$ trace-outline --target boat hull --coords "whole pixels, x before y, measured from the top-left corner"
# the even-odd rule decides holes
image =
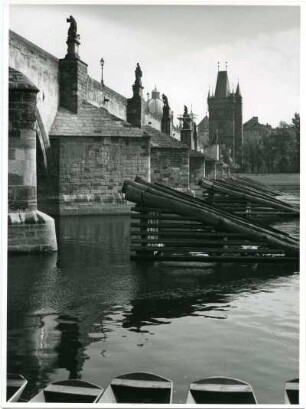
[[[17,402],[19,399],[27,384],[27,380],[21,375],[17,374],[7,374],[7,386],[6,390],[7,396],[7,402]]]
[[[65,381],[55,382],[49,385],[41,391],[28,402],[53,403],[95,403],[103,393],[103,388],[97,385],[87,382],[79,380],[67,380]]]
[[[222,377],[210,377],[199,380],[191,384],[186,399],[186,403],[201,404],[255,404],[257,403],[255,395],[251,386],[247,383],[237,379]]]
[[[114,378],[101,397],[98,402],[101,403],[121,403],[144,404],[170,404],[172,401],[173,385],[172,381],[154,374],[142,372],[135,373],[130,373]]]
[[[285,392],[285,404],[299,404],[299,378],[297,378],[292,380],[291,380],[286,383]]]

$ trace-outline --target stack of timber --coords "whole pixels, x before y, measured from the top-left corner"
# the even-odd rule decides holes
[[[274,192],[267,187],[258,183],[251,184],[243,178],[232,178],[227,179],[209,180],[203,177],[199,183],[203,190],[203,200],[208,204],[234,213],[249,219],[261,219],[270,218],[299,217],[299,207],[286,203],[276,198]]]
[[[151,184],[139,178],[134,181],[125,181],[123,188],[126,200],[136,204],[131,217],[131,258],[158,261],[198,261],[202,262],[221,261],[227,262],[236,261],[250,262],[269,261],[298,261],[299,253],[299,242],[287,234],[272,228],[255,223],[223,210],[209,205],[202,200],[159,184]]]
[[[284,193],[276,189],[266,185],[260,182],[258,182],[250,178],[243,176],[234,175],[229,178],[229,180],[235,181],[247,187],[248,188],[252,188],[260,193],[262,192],[267,193],[275,197],[283,194]]]

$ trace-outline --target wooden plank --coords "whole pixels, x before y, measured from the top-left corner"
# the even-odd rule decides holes
[[[164,229],[162,228],[180,229],[184,229],[184,230],[188,229],[206,231],[210,231],[213,229],[209,226],[206,226],[202,224],[198,223],[184,223],[186,222],[178,223],[168,223],[165,221],[163,221],[158,223],[154,223],[148,222],[147,225],[150,228],[159,228]],[[135,221],[130,223],[131,227],[140,227],[142,223]]]
[[[259,196],[258,192],[254,192],[254,190],[239,186],[233,183],[232,182],[231,186],[229,180],[226,184],[221,181],[213,181],[203,178],[202,178],[200,183],[204,188],[209,189],[213,189],[213,191],[219,191],[225,194],[227,194],[233,197],[236,196],[248,201],[267,205],[276,208],[286,210],[293,213],[298,213],[298,209],[290,205],[279,200],[275,199],[275,197],[267,194],[261,193]]]
[[[189,254],[194,252],[205,253],[209,254],[210,253],[217,253],[224,254],[222,253],[235,254],[259,254],[263,255],[268,254],[280,254],[278,255],[285,254],[281,250],[275,249],[257,249],[225,248],[205,248],[196,246],[188,247],[167,247],[149,246],[144,249],[139,246],[132,246],[130,251],[144,251],[148,252],[157,251],[161,253],[170,253],[168,252],[177,253],[182,253],[184,252]]]
[[[7,385],[10,387],[18,388],[22,386],[22,385],[27,382],[26,381],[25,379],[11,379],[7,380]]]
[[[227,392],[234,393],[252,393],[252,389],[250,385],[246,385],[232,384],[228,385],[222,384],[202,384],[192,383],[190,386],[190,390],[203,391],[221,393]]]
[[[136,388],[155,389],[171,389],[171,382],[159,381],[149,381],[137,380],[118,378],[114,378],[111,383],[111,385],[130,387]]]
[[[153,219],[158,221],[159,220],[165,220],[190,221],[195,221],[199,223],[199,221],[195,218],[185,216],[181,216],[173,213],[173,214],[166,215],[168,214],[162,214],[154,215],[139,213],[131,213],[131,218],[134,219],[147,219],[151,220]]]
[[[235,245],[244,246],[242,245],[249,246],[261,246],[268,244],[265,242],[255,242],[236,240],[227,241],[223,241],[219,240],[220,241],[213,240],[203,241],[199,242],[198,240],[173,239],[163,238],[162,240],[157,238],[152,239],[148,238],[142,240],[133,238],[132,241],[135,245],[137,243],[141,244],[144,243],[161,244],[159,243],[168,244],[175,244],[176,246],[187,245],[193,246],[194,245]],[[151,235],[154,236],[154,234]]]
[[[160,256],[141,254],[137,254],[135,255],[131,255],[131,260],[136,260],[159,261],[175,261],[179,262],[183,261],[194,262],[231,262],[255,263],[259,262],[276,263],[282,263],[286,262],[291,263],[298,264],[298,257],[290,257],[286,256],[282,257],[254,256],[202,256],[191,256],[183,255],[185,256],[165,255],[160,255]]]
[[[58,393],[67,394],[92,396],[96,396],[101,393],[102,389],[103,388],[95,388],[81,387],[77,387],[62,385],[50,384],[43,390],[47,392]]]
[[[290,382],[286,383],[286,390],[288,390],[292,391],[299,390],[299,383],[293,382]]]
[[[175,237],[184,237],[182,238],[189,237],[199,237],[197,238],[207,237],[211,238],[212,237],[218,237],[222,238],[227,237],[246,238],[242,234],[236,233],[211,232],[203,231],[190,231],[182,230],[172,231],[168,229],[167,230],[163,229],[158,229],[157,227],[156,232],[150,231],[145,232],[145,233],[139,230],[131,230],[131,235],[133,236],[137,236],[141,235],[146,236],[144,235],[149,236],[155,233],[157,236],[162,237],[170,237],[168,238]]]
[[[155,187],[148,187],[147,184],[142,185],[138,183],[130,182],[126,182],[124,188],[125,196],[127,200],[144,205],[152,205],[155,207],[168,207],[172,209],[174,213],[194,219],[209,224],[214,227],[219,227],[233,231],[244,233],[253,239],[260,238],[282,247],[293,253],[298,253],[298,242],[287,234],[282,232],[271,229],[261,225],[252,223],[236,216],[216,209],[209,206],[200,205],[194,203],[194,199],[188,196],[183,199],[178,197],[176,192],[171,195],[158,191]]]

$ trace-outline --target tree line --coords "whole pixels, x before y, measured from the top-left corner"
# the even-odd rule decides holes
[[[242,151],[243,152],[242,171],[246,173],[299,173],[300,169],[300,115],[295,113],[291,123],[281,122],[277,128],[272,129],[271,127],[265,135],[245,138]]]

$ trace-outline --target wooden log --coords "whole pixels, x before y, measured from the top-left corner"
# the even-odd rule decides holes
[[[145,206],[152,206],[158,208],[168,208],[172,209],[174,213],[187,217],[192,217],[203,223],[207,223],[214,227],[220,228],[231,231],[243,233],[248,235],[252,238],[266,241],[276,246],[279,246],[294,254],[298,254],[299,249],[297,241],[284,233],[277,231],[272,231],[263,226],[254,224],[220,210],[218,210],[202,204],[195,203],[194,198],[178,197],[177,193],[170,194],[157,189],[155,186],[149,186],[134,182],[125,182],[123,190],[125,194],[126,199],[132,202]]]
[[[223,186],[217,182],[213,182],[207,179],[202,178],[200,182],[201,186],[207,189],[211,189],[213,187],[214,189],[229,195],[239,197],[245,200],[254,201],[254,202],[270,206],[290,212],[295,213],[299,213],[298,209],[297,209],[290,205],[284,203],[271,197],[268,198],[263,196],[260,197],[249,191],[244,190],[233,189],[233,187],[227,187]]]
[[[148,252],[156,251],[170,253],[168,252],[177,253],[192,253],[196,252],[203,253],[220,253],[249,254],[253,254],[251,253],[258,254],[285,254],[281,250],[264,248],[266,249],[255,249],[227,248],[205,248],[198,246],[197,247],[193,246],[192,250],[188,247],[176,248],[178,247],[166,247],[150,246],[142,251],[150,251]],[[132,246],[130,251],[137,251],[141,248],[137,246]]]
[[[297,259],[293,256],[281,256],[279,257],[275,256],[273,257],[265,256],[204,256],[176,255],[158,255],[160,256],[152,255],[146,255],[145,253],[141,255],[131,255],[131,260],[160,261],[171,261],[180,262],[184,261],[193,262],[205,262],[209,263],[214,262],[223,263],[221,262],[232,263],[240,262],[247,263],[259,263],[257,262],[277,263],[281,264],[285,262],[288,263],[297,264]]]
[[[236,182],[229,180],[219,180],[213,183],[223,186],[226,188],[228,188],[232,191],[234,189],[238,192],[243,192],[241,193],[247,192],[253,196],[261,198],[265,198],[272,203],[274,207],[280,205],[287,205],[294,212],[300,213],[299,212],[299,206],[286,203],[276,198],[275,195],[272,195],[263,191],[260,191],[254,188],[246,186],[241,186],[241,182]]]
[[[131,243],[146,244],[150,243],[153,244],[173,244],[178,247],[181,246],[188,246],[193,247],[191,246],[198,245],[204,247],[210,245],[210,246],[214,245],[218,245],[223,246],[224,244],[228,245],[239,246],[244,246],[242,245],[249,246],[259,246],[266,245],[266,243],[259,242],[255,242],[236,240],[227,241],[226,243],[220,240],[201,240],[201,242],[197,239],[193,240],[181,239],[179,240],[174,238],[152,239],[147,238],[137,239],[133,238]]]
[[[172,237],[176,238],[178,237],[182,238],[191,237],[195,237],[199,238],[206,237],[210,238],[214,237],[225,238],[225,234],[228,237],[232,237],[241,238],[239,239],[245,238],[245,236],[238,233],[232,233],[214,232],[192,231],[181,230],[179,231],[174,231],[166,229],[164,231],[164,229],[160,231],[159,232],[159,237]],[[139,230],[132,230],[131,232],[132,236],[137,236],[145,234],[143,233]],[[149,235],[151,234],[150,231],[146,234]]]
[[[244,183],[246,185],[250,186],[250,185],[258,189],[258,190],[265,191],[275,196],[278,196],[284,193],[276,189],[266,185],[260,182],[258,182],[250,178],[237,175],[235,175],[230,178],[231,179],[236,180],[240,182],[240,183]]]
[[[175,231],[180,229],[186,231],[186,230],[195,231],[211,232],[213,230],[209,227],[202,226],[198,224],[186,223],[168,223],[165,221],[160,221],[158,227],[163,229],[166,228],[170,229]],[[148,224],[147,224],[149,228],[152,228],[156,227],[156,223],[150,222],[149,220]],[[135,222],[131,222],[131,227],[139,227],[140,223],[136,221]]]

